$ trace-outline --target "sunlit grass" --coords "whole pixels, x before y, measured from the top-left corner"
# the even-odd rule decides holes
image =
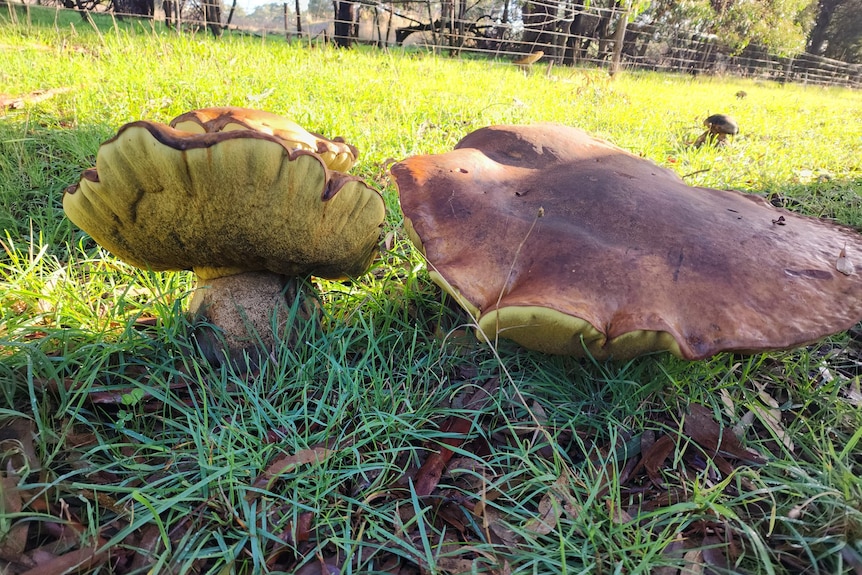
[[[390,572],[398,562],[431,572],[646,573],[707,561],[697,548],[733,548],[730,572],[835,574],[859,569],[862,552],[862,398],[859,394],[858,344],[846,334],[809,349],[744,358],[728,355],[693,364],[658,355],[619,365],[543,356],[502,341],[494,350],[476,340],[466,317],[430,282],[421,259],[406,239],[388,165],[411,154],[445,152],[467,133],[488,124],[552,121],[581,127],[680,173],[691,184],[778,195],[794,209],[862,226],[862,95],[849,90],[755,83],[749,80],[628,73],[612,81],[598,70],[557,68],[524,74],[505,61],[458,60],[419,52],[337,51],[324,46],[227,35],[219,41],[100,17],[97,28],[80,21],[11,22],[0,9],[0,92],[16,95],[65,86],[71,90],[0,116],[0,391],[0,426],[27,424],[35,437],[25,466],[2,450],[0,459],[26,497],[24,514],[34,525],[65,521],[86,527],[82,537],[120,548],[151,545],[137,571],[267,572],[284,563],[318,569],[326,561],[352,573]],[[355,172],[383,192],[389,209],[384,233],[391,239],[371,273],[354,283],[320,282],[324,329],[300,325],[297,346],[283,346],[253,377],[201,363],[186,338],[184,311],[193,279],[190,274],[141,272],[111,257],[62,216],[61,195],[122,123],[140,119],[165,121],[189,109],[214,105],[258,107],[289,116],[311,130],[344,137],[362,152]],[[705,405],[729,432],[768,458],[762,465],[740,463],[726,476],[683,430],[691,404]],[[433,497],[416,495],[416,471],[453,433],[443,425],[452,418],[468,420],[469,440],[457,447]],[[692,149],[704,117],[715,112],[732,113],[742,128],[732,145],[719,149]],[[662,434],[673,438],[658,489],[628,464]],[[14,520],[0,513],[0,546]],[[487,400],[462,404],[479,387],[486,387]],[[65,519],[55,517],[58,500],[69,506]],[[285,468],[260,482],[281,457]]]

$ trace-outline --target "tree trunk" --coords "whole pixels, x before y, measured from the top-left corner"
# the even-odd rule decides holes
[[[455,30],[455,26],[454,22],[455,18],[455,9],[454,0],[441,0],[441,33],[443,34],[444,42],[450,46],[453,45],[453,41]]]
[[[613,43],[611,32],[610,32],[612,20],[617,13],[624,0],[615,0],[610,3],[610,8],[602,12],[601,18],[596,31],[596,37],[598,41],[598,58],[603,60],[607,57],[609,50],[609,46]]]
[[[350,47],[355,36],[354,29],[354,23],[356,19],[356,4],[352,2],[341,0],[334,0],[333,5],[335,13],[334,34],[334,42],[337,47],[346,48]]]
[[[591,39],[595,36],[600,20],[600,16],[590,11],[583,2],[575,3],[573,8],[575,12],[571,22],[568,28],[568,33],[566,39],[566,48],[563,60],[563,65],[573,65],[585,58]]]
[[[232,21],[232,19],[234,15],[236,6],[237,6],[237,0],[233,0],[225,26],[229,27]]]
[[[553,2],[543,0],[539,2],[526,2],[523,9],[523,15],[524,31],[523,35],[524,51],[529,52],[544,49],[549,53],[555,45],[553,32],[556,24],[555,19],[557,7]]]
[[[811,54],[822,55],[826,47],[827,31],[833,15],[836,9],[842,2],[842,0],[819,0],[817,7],[817,13],[814,25],[809,35],[806,51]]]
[[[203,5],[205,24],[216,38],[220,37],[223,31],[221,23],[221,0],[204,0]]]

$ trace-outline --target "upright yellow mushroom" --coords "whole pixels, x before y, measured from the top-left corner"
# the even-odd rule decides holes
[[[251,128],[197,133],[141,120],[121,127],[116,136],[100,146],[95,167],[84,171],[79,182],[65,191],[62,204],[68,217],[118,258],[138,267],[155,270],[194,270],[199,282],[190,308],[200,326],[194,333],[206,357],[212,361],[242,363],[245,354],[254,362],[267,355],[279,339],[272,329],[274,313],[282,324],[302,278],[311,275],[332,279],[358,276],[366,272],[375,254],[385,211],[382,196],[357,178],[330,170],[320,155],[274,134]],[[226,348],[220,344],[221,339],[207,324],[223,332]]]

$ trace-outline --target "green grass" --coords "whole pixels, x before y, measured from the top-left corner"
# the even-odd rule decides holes
[[[862,568],[862,407],[859,340],[845,333],[808,349],[746,357],[726,355],[693,364],[658,355],[620,364],[542,356],[503,342],[493,350],[474,340],[467,317],[440,295],[404,234],[388,164],[411,154],[445,152],[470,131],[489,124],[552,121],[579,126],[678,172],[692,184],[773,195],[797,210],[862,226],[862,94],[847,90],[755,83],[745,80],[630,73],[611,81],[599,70],[557,68],[524,75],[505,62],[453,59],[421,53],[346,51],[229,35],[219,41],[101,17],[94,27],[75,17],[54,25],[54,10],[20,12],[15,25],[0,6],[0,93],[16,96],[54,87],[70,90],[0,115],[0,422],[0,569],[19,574],[35,548],[62,557],[96,544],[110,551],[86,572],[319,573],[323,562],[344,572],[671,573],[706,565],[717,573],[859,573]],[[362,151],[356,172],[385,194],[392,243],[369,274],[351,284],[322,281],[323,330],[301,325],[300,345],[284,348],[258,373],[247,375],[202,364],[184,339],[190,274],[143,272],[119,262],[63,217],[60,197],[122,123],[140,119],[166,121],[185,110],[214,105],[258,107],[289,116],[312,131],[344,137]],[[764,456],[763,462],[715,458],[685,427],[696,405],[705,405],[715,423]],[[469,430],[430,496],[416,494],[417,471],[445,440],[458,435],[446,427],[460,420]],[[742,131],[729,148],[692,150],[703,117],[720,111],[736,116]],[[671,450],[648,471],[639,463],[665,435]]]

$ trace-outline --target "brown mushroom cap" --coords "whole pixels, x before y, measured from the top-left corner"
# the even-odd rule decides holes
[[[835,269],[840,255],[846,264],[862,254],[862,236],[848,228],[774,208],[761,198],[740,193],[687,186],[676,174],[576,129],[555,125],[488,127],[469,134],[449,153],[408,158],[392,167],[409,232],[426,257],[432,277],[477,318],[479,327],[492,338],[497,334],[543,352],[622,359],[653,351],[667,350],[686,359],[701,359],[723,351],[753,352],[799,346],[848,328],[862,318],[862,278],[850,265]]]
[[[520,66],[529,66],[541,59],[544,55],[543,51],[539,50],[525,55],[513,61],[513,64]]]
[[[738,124],[735,119],[728,115],[724,114],[715,114],[708,117],[704,120],[704,124],[712,133],[717,134],[736,135],[739,131]]]
[[[318,156],[308,151],[289,149],[280,138],[250,130],[195,134],[177,130],[161,124],[141,121],[124,125],[115,137],[100,146],[95,168],[84,172],[79,183],[65,192],[62,203],[69,218],[114,255],[138,267],[165,270],[193,269],[203,279],[244,272],[266,270],[291,276],[311,274],[331,279],[363,274],[374,256],[385,211],[381,195],[357,178],[329,171]]]
[[[359,153],[354,146],[346,143],[340,138],[329,139],[319,134],[309,132],[297,124],[281,116],[265,111],[234,107],[213,107],[190,111],[175,118],[170,122],[170,126],[179,130],[195,133],[207,133],[238,130],[253,130],[276,136],[284,140],[290,149],[302,149],[314,152],[319,155],[330,169],[347,172],[355,163]]]

